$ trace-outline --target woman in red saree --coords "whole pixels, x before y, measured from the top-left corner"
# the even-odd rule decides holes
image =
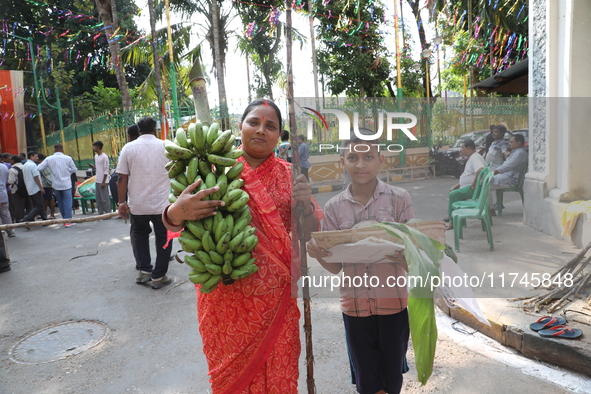
[[[198,294],[197,302],[199,327],[203,342],[203,350],[208,361],[210,380],[214,394],[263,393],[289,394],[297,392],[298,362],[300,351],[299,320],[300,315],[296,299],[292,295],[292,267],[298,263],[296,257],[292,263],[291,230],[291,212],[295,203],[303,202],[306,232],[317,231],[322,213],[311,196],[311,188],[304,176],[299,175],[292,189],[291,164],[274,157],[273,153],[281,133],[281,113],[273,102],[261,99],[253,102],[246,108],[240,123],[244,154],[240,159],[246,163],[241,177],[245,180],[244,188],[250,195],[249,205],[253,219],[251,225],[257,228],[258,244],[252,253],[259,268],[258,272],[227,286],[220,285],[210,294]],[[202,201],[200,194],[190,195],[194,187],[190,187],[164,212],[165,220],[170,230],[178,231],[181,226],[170,225],[188,220],[197,220],[212,214],[221,202]]]

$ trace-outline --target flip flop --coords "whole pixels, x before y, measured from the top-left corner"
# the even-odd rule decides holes
[[[538,334],[543,337],[553,337],[570,339],[574,339],[579,338],[582,334],[582,330],[578,329],[573,329],[563,325],[558,325],[560,326],[555,326],[551,328],[538,331]]]
[[[534,331],[539,331],[539,330],[552,328],[552,327],[566,324],[566,319],[562,318],[555,318],[550,316],[546,316],[537,320],[537,322],[530,324],[530,328]]]

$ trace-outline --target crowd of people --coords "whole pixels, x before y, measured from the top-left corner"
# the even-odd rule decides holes
[[[493,171],[493,175],[490,188],[489,207],[491,216],[496,216],[495,201],[495,190],[515,187],[518,182],[520,172],[528,160],[528,153],[525,147],[525,137],[520,134],[512,134],[508,142],[504,139],[507,129],[505,125],[491,125],[482,151],[477,153],[475,142],[470,139],[463,141],[460,151],[461,155],[468,158],[458,183],[451,188],[448,195],[448,216],[443,220],[449,223],[454,202],[472,199],[479,173],[486,167]],[[451,222],[446,228],[453,229]]]
[[[252,253],[258,267],[255,274],[205,294],[197,291],[197,315],[213,393],[294,393],[298,392],[299,358],[301,349],[299,329],[300,310],[292,289],[299,276],[299,249],[293,247],[293,237],[303,234],[308,254],[319,261],[328,272],[349,276],[402,277],[408,269],[403,252],[393,255],[388,263],[366,264],[325,261],[331,254],[317,245],[310,235],[314,231],[347,230],[364,221],[404,223],[415,217],[410,194],[402,188],[387,184],[377,178],[384,159],[375,142],[368,145],[353,132],[348,140],[342,142],[340,162],[351,181],[345,189],[327,202],[323,211],[313,197],[307,174],[309,149],[303,136],[298,136],[297,155],[303,173],[292,180],[291,147],[279,108],[271,100],[257,99],[247,106],[238,125],[241,135],[244,188],[250,195],[249,205],[259,242]],[[100,141],[94,143],[98,213],[107,211],[108,186],[117,203],[119,216],[130,220],[130,237],[135,259],[136,283],[159,289],[174,281],[167,273],[172,248],[170,233],[182,231],[185,221],[199,220],[215,215],[224,202],[205,198],[218,190],[217,186],[199,191],[200,179],[185,189],[171,205],[167,200],[170,190],[164,145],[156,136],[156,120],[146,116],[128,129],[129,141],[121,151],[116,170],[110,180],[107,159]],[[351,284],[340,287],[341,309],[353,384],[359,393],[398,393],[402,386],[409,336],[406,287],[359,287]],[[54,155],[45,158],[31,151],[25,161],[18,156],[4,155],[6,167],[0,166],[0,211],[3,222],[35,220],[35,216],[54,217],[51,201],[44,198],[47,193],[55,194],[62,217],[71,214],[71,190],[70,175],[77,170],[60,145],[56,145]],[[508,144],[503,140],[506,129],[502,126],[494,126],[484,157],[477,153],[473,140],[463,141],[462,152],[468,159],[464,172],[449,194],[450,208],[454,201],[470,198],[478,172],[489,164],[494,172],[493,187],[513,186],[520,169],[527,159],[522,135],[513,135]],[[149,237],[154,230],[156,242],[156,260],[150,256]],[[298,204],[304,208],[300,221],[292,221],[293,207]],[[27,199],[16,193],[21,187],[26,190]],[[374,134],[370,130],[360,129],[361,134]]]

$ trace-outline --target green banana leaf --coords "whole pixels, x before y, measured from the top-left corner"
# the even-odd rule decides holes
[[[443,258],[445,246],[415,229],[399,223],[385,222],[374,226],[383,229],[389,234],[402,240],[405,247],[405,257],[409,270],[409,275],[416,278],[420,277],[423,281],[416,281],[409,291],[408,310],[410,331],[415,357],[415,362],[418,380],[425,385],[432,373],[436,347],[437,331],[433,295],[430,285],[429,278],[435,276],[439,276],[439,261]],[[421,249],[426,254],[421,254]],[[408,283],[413,285],[412,281]]]

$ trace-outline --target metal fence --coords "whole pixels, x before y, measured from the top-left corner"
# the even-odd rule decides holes
[[[411,129],[417,140],[413,141],[407,138],[399,139],[393,142],[401,142],[405,148],[424,147],[435,145],[447,145],[452,143],[461,135],[469,131],[489,129],[490,124],[506,123],[510,130],[527,128],[528,112],[528,98],[501,98],[439,99],[429,102],[424,99],[404,99],[404,111],[416,115],[417,125]],[[89,163],[93,163],[94,157],[91,144],[98,139],[104,143],[103,151],[109,156],[112,168],[116,165],[119,153],[127,141],[127,128],[144,116],[151,116],[158,120],[159,116],[157,108],[144,108],[123,113],[106,114],[74,124],[61,131],[54,132],[46,137],[46,146],[50,147],[57,143],[64,144],[65,153],[73,157],[79,169],[87,169]],[[328,154],[327,150],[321,151],[320,144],[332,144],[339,147],[338,134],[338,123],[333,120],[328,122],[328,128],[318,133],[316,124],[312,140],[308,141],[311,155],[319,155]],[[358,108],[358,99],[330,98],[323,103],[324,108],[338,108],[349,110]],[[401,105],[392,99],[364,99],[372,105],[364,104],[369,108],[378,108],[383,111]],[[179,108],[180,125],[184,126],[195,117],[194,107]],[[304,134],[309,121],[304,111],[296,110],[298,134]],[[230,106],[232,129],[237,134],[239,121],[243,108]],[[363,125],[375,131],[377,125],[371,112],[367,112]],[[170,115],[168,123],[173,124],[174,115]]]

